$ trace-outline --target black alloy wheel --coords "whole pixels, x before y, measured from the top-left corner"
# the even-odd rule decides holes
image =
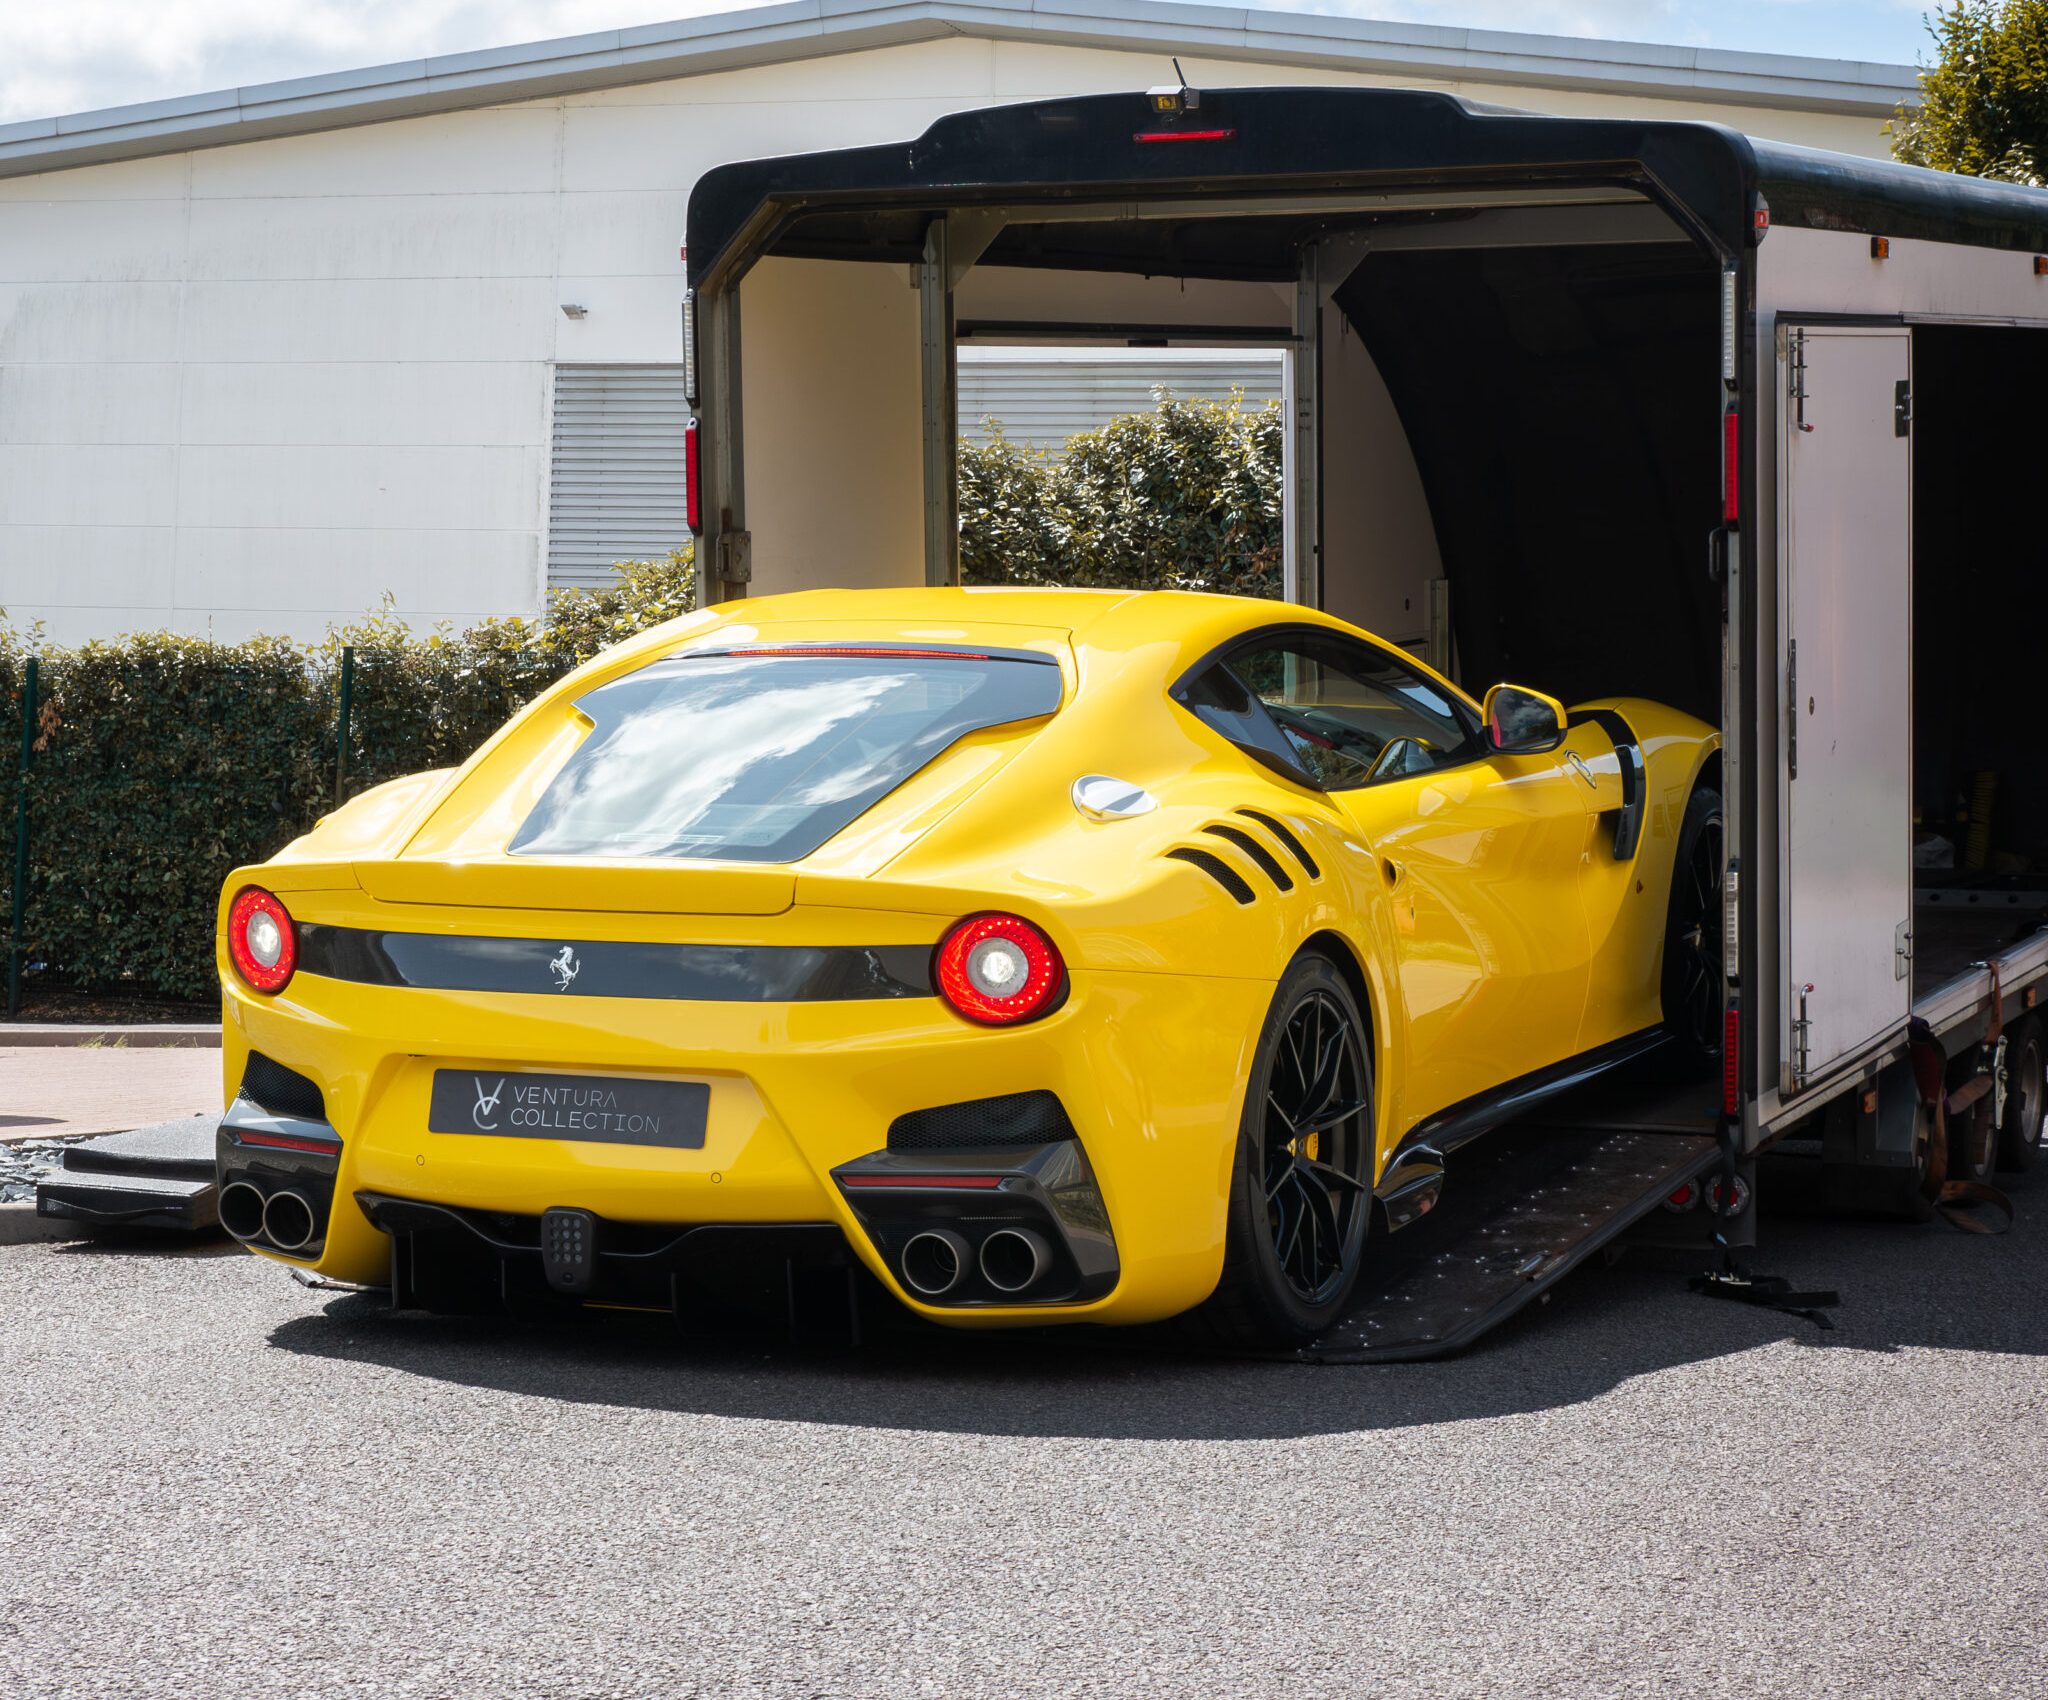
[[[1722,803],[1718,791],[1702,785],[1688,801],[1676,848],[1661,981],[1661,1004],[1666,1028],[1687,1062],[1702,1069],[1718,1060],[1722,1044],[1723,1003],[1720,923],[1724,854]]]
[[[1307,1306],[1323,1304],[1351,1276],[1351,1227],[1367,1205],[1368,1189],[1360,1177],[1367,1100],[1363,1049],[1349,1013],[1328,992],[1316,989],[1290,1011],[1282,1031],[1282,1055],[1266,1089],[1261,1167],[1268,1225],[1277,1264],[1291,1291]]]
[[[1256,1349],[1309,1341],[1340,1317],[1361,1269],[1371,1221],[1375,1126],[1372,1067],[1364,1023],[1348,984],[1327,959],[1304,955],[1284,975],[1265,1024],[1241,1120],[1221,1282],[1200,1315],[1215,1335],[1232,1344]]]

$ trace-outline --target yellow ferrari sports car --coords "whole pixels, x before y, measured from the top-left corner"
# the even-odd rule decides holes
[[[222,1222],[254,1251],[430,1309],[595,1304],[659,1307],[694,1320],[794,1317],[880,1290],[929,1320],[962,1326],[1147,1322],[1197,1310],[1220,1339],[1269,1346],[1309,1339],[1341,1314],[1375,1241],[1435,1202],[1447,1152],[1555,1087],[1661,1047],[1706,1063],[1719,1043],[1717,738],[1711,727],[1649,701],[1573,707],[1511,685],[1477,701],[1397,648],[1312,609],[1188,593],[940,589],[811,592],[704,610],[611,649],[533,701],[459,769],[418,774],[358,795],[268,862],[232,874],[218,910],[227,1102],[217,1148]]]

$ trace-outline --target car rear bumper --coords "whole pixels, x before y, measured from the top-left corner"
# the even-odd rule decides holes
[[[280,998],[263,998],[226,979],[223,1062],[230,1101],[253,1051],[308,1077],[341,1144],[322,1233],[293,1262],[339,1279],[382,1285],[392,1278],[392,1241],[359,1195],[525,1222],[564,1208],[619,1227],[618,1243],[647,1244],[646,1229],[796,1225],[831,1229],[900,1302],[936,1320],[968,1327],[1073,1320],[1140,1322],[1173,1314],[1205,1298],[1219,1275],[1231,1159],[1251,1054],[1271,990],[1258,980],[1076,971],[1067,1003],[1049,1018],[1011,1030],[973,1027],[932,997],[737,1003],[446,991],[356,983],[301,971]],[[891,1124],[909,1113],[1033,1091],[1055,1093],[1086,1158],[1114,1244],[1114,1284],[1071,1282],[1058,1302],[1006,1304],[990,1289],[970,1301],[929,1303],[908,1288],[868,1192],[859,1211],[834,1172],[888,1150]],[[702,1147],[681,1148],[430,1131],[428,1110],[437,1068],[702,1081],[708,1088]]]

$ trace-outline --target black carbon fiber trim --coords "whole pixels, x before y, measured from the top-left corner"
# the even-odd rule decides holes
[[[1176,847],[1165,852],[1166,857],[1184,862],[1205,873],[1240,905],[1252,904],[1256,895],[1249,884],[1221,858],[1207,851],[1190,847]]]
[[[901,1115],[888,1127],[887,1150],[898,1153],[949,1150],[1035,1147],[1078,1137],[1058,1096],[1049,1090],[1036,1090],[938,1106]]]
[[[1295,834],[1283,823],[1269,814],[1249,808],[1241,808],[1236,811],[1239,815],[1257,822],[1268,830],[1293,856],[1311,880],[1320,879],[1319,867]]]
[[[1279,891],[1284,893],[1293,889],[1294,882],[1281,866],[1276,857],[1247,831],[1230,825],[1212,824],[1202,829],[1207,833],[1236,845],[1265,873]]]
[[[378,931],[300,922],[298,972],[358,983],[428,989],[564,996],[751,1003],[866,1000],[932,996],[929,945],[852,947],[681,945],[624,942],[455,936]]]
[[[248,1056],[239,1089],[241,1094],[262,1109],[273,1114],[309,1121],[324,1121],[326,1117],[323,1092],[313,1080],[253,1050]]]

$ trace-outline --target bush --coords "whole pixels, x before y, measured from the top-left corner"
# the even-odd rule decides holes
[[[213,996],[212,926],[219,885],[234,865],[262,860],[311,825],[337,798],[406,772],[459,763],[528,699],[602,648],[694,606],[694,566],[687,549],[659,562],[623,564],[616,586],[554,594],[543,620],[490,619],[460,633],[414,634],[387,610],[310,648],[270,637],[233,645],[161,633],[54,649],[0,621],[0,700],[6,703],[0,789],[7,854],[0,861],[0,928],[11,904],[23,664],[39,654],[41,710],[30,777],[31,845],[25,956],[41,976],[73,988],[201,999]],[[355,648],[346,761],[336,766],[343,651]]]
[[[986,445],[960,444],[961,571],[967,583],[1198,589],[1277,598],[1282,586],[1283,420],[1275,402],[1247,411],[1239,397],[1227,402],[1177,399],[1160,389],[1154,412],[1128,415],[1072,437],[1057,457],[1008,442],[999,432]]]
[[[2048,0],[1961,0],[1950,9],[1938,8],[1926,24],[1937,46],[1937,62],[1920,73],[1922,100],[1916,109],[1901,107],[1889,126],[1894,156],[1908,163],[2039,187],[2048,171]]]

